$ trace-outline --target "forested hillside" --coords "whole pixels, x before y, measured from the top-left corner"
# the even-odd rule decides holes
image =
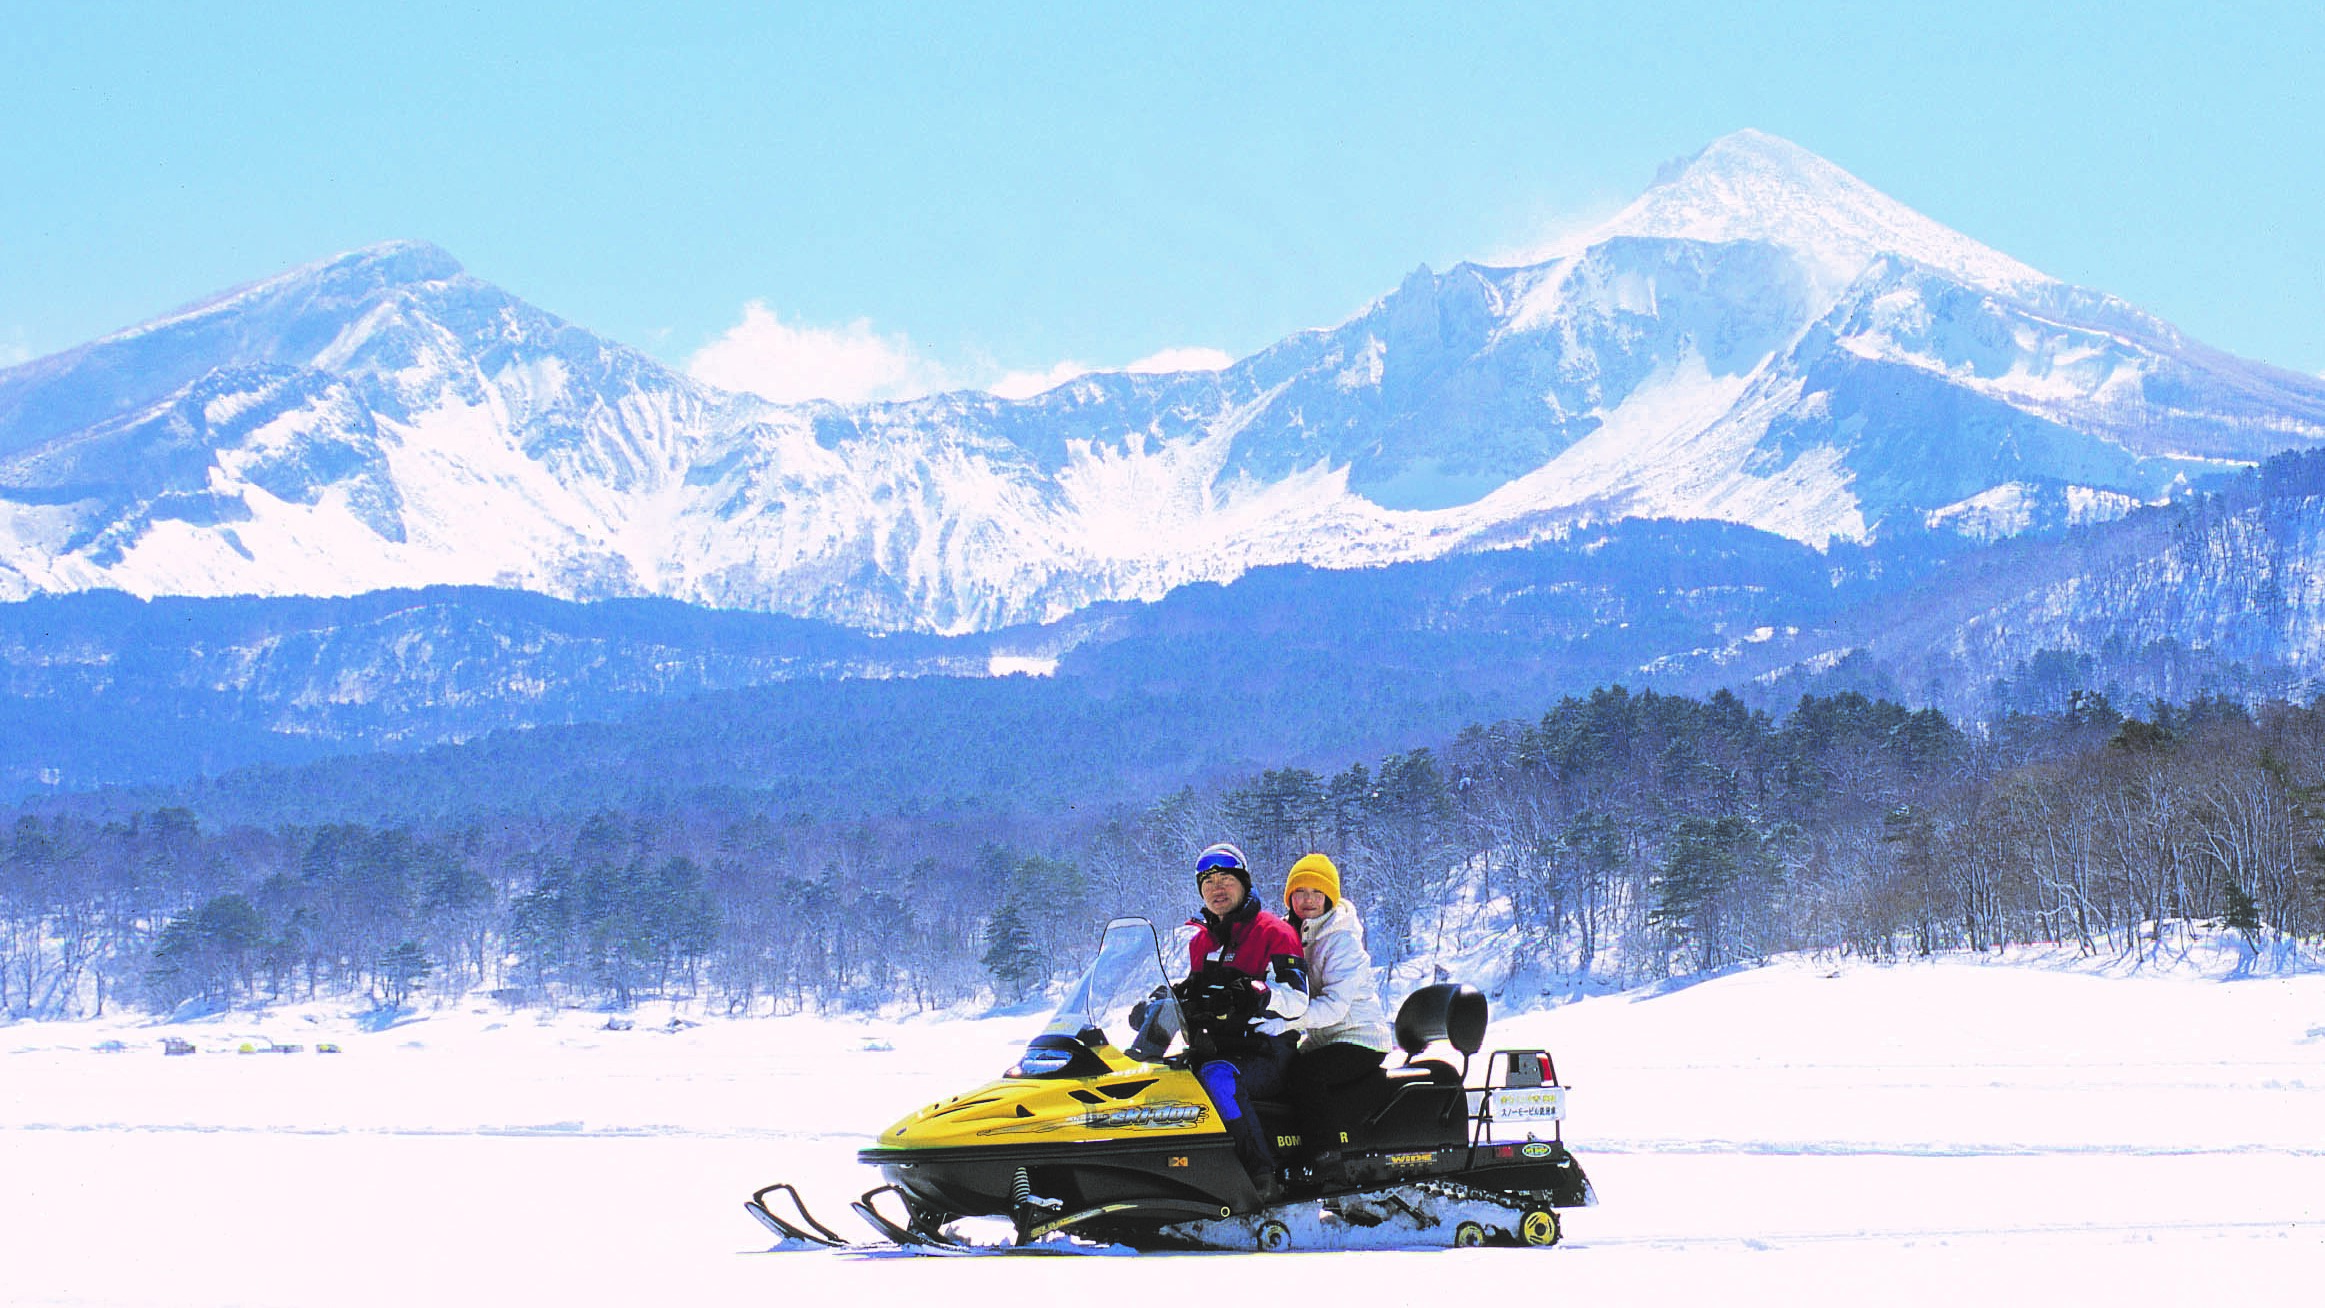
[[[2325,708],[2205,700],[2127,720],[2100,696],[2081,695],[2060,715],[2013,715],[1971,734],[1941,714],[1848,694],[1807,698],[1774,718],[1723,692],[1703,699],[1611,688],[1561,701],[1538,718],[1502,722],[1331,773],[1281,766],[1139,806],[1065,807],[1046,815],[951,813],[844,819],[740,817],[707,805],[611,809],[578,819],[211,827],[180,807],[104,819],[64,814],[19,816],[0,860],[0,1007],[12,1014],[75,1015],[131,1003],[161,1010],[323,995],[386,1004],[484,988],[509,1001],[625,1005],[659,995],[742,1013],[1011,1000],[1073,966],[1101,920],[1125,912],[1176,920],[1190,908],[1187,861],[1204,843],[1234,838],[1257,859],[1269,894],[1297,854],[1319,848],[1336,857],[1383,965],[1448,948],[1444,905],[1487,903],[1453,929],[1496,931],[1510,976],[1626,979],[1691,972],[1805,947],[1891,955],[2043,938],[2103,951],[2140,948],[2142,923],[2193,917],[2311,936],[2325,926]]]
[[[0,662],[18,696],[1,702],[0,771],[73,773],[44,796],[78,811],[113,815],[178,804],[230,823],[420,822],[677,805],[834,818],[961,806],[1034,812],[1171,791],[1284,764],[1332,768],[1620,680],[1663,653],[1808,623],[1857,597],[1892,591],[1910,571],[1900,557],[1844,548],[1828,556],[1770,534],[1718,523],[1628,523],[1535,547],[1372,570],[1262,569],[1229,586],[1190,586],[1153,605],[1107,607],[1054,627],[961,638],[865,635],[766,614],[709,614],[656,600],[577,605],[531,596],[451,590],[353,600],[137,601],[117,596],[34,601],[59,617],[0,607]],[[1054,661],[1053,677],[987,677],[994,655]],[[73,796],[83,786],[128,780],[162,783],[141,794]],[[57,629],[70,630],[72,658],[53,654]],[[27,635],[10,648],[7,618]]]
[[[1227,782],[1242,773],[1291,766],[1327,771],[1611,684],[1700,696],[1730,687],[1750,706],[1782,713],[1803,694],[1864,693],[1982,724],[2013,713],[2061,713],[2078,693],[2124,703],[2310,698],[2325,648],[2325,455],[2285,455],[2215,491],[2104,523],[1975,547],[1939,531],[1820,551],[1732,523],[1623,522],[1506,550],[1375,569],[1256,568],[1230,586],[1190,585],[1151,605],[1099,606],[1059,624],[966,637],[870,636],[826,624],[638,599],[579,604],[515,592],[457,588],[328,599],[143,600],[100,592],[0,606],[0,793],[99,817],[183,805],[213,824],[411,823],[675,805],[827,819],[968,806],[1038,812]]]
[[[1754,653],[1734,673],[1759,673],[1770,689],[1830,689],[1839,682],[1980,720],[2013,712],[2060,711],[2077,692],[2100,692],[2120,703],[2181,702],[2216,694],[2251,703],[2273,698],[2306,701],[2325,683],[2318,660],[2325,638],[2325,452],[2282,454],[2206,493],[2140,509],[2112,523],[2014,539],[1954,556],[1892,593],[1854,604],[1823,629]]]
[[[628,597],[581,604],[503,588],[438,587],[337,597],[152,598],[103,590],[0,604],[0,795],[56,794],[127,785],[164,785],[262,764],[289,765],[351,753],[411,751],[507,729],[609,720],[664,699],[787,681],[986,674],[991,651],[985,638],[877,637],[825,623],[767,614],[703,609],[665,600]]]

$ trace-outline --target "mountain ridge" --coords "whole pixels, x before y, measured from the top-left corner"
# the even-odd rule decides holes
[[[1538,541],[1625,517],[1709,518],[1757,526],[1817,547],[1961,521],[1981,532],[2163,499],[2282,449],[2325,441],[2325,382],[2211,351],[2119,300],[2057,282],[1915,213],[1791,142],[1748,131],[1717,140],[1573,250],[1523,267],[1422,268],[1341,325],[1301,332],[1215,372],[1090,374],[1021,401],[964,391],[875,404],[776,404],[717,390],[481,282],[428,242],[386,242],[244,286],[58,355],[0,372],[0,598],[109,586],[141,594],[343,594],[418,584],[507,586],[576,599],[641,594],[831,620],[869,630],[976,631],[1057,619],[1102,600],[1144,600],[1274,563],[1375,567]],[[2009,486],[2053,506],[2020,516],[1976,510]]]

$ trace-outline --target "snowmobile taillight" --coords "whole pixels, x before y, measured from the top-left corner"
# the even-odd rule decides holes
[[[1498,1085],[1515,1089],[1556,1085],[1556,1076],[1553,1064],[1548,1052],[1539,1050],[1506,1050],[1497,1052],[1494,1057],[1504,1068]]]

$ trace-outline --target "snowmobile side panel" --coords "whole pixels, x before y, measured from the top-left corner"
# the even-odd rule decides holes
[[[1103,1075],[1072,1079],[1005,1078],[919,1110],[881,1133],[878,1146],[887,1151],[1021,1143],[1053,1145],[1225,1136],[1208,1096],[1190,1070],[1161,1064],[1135,1063],[1107,1048],[1109,1070]]]

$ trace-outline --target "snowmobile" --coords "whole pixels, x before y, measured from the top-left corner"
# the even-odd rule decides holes
[[[1019,1249],[1048,1252],[1074,1240],[1146,1250],[1407,1247],[1418,1244],[1549,1246],[1562,1235],[1558,1210],[1596,1203],[1592,1186],[1561,1138],[1567,1096],[1546,1050],[1494,1050],[1469,1084],[1488,1024],[1487,998],[1469,985],[1430,984],[1405,998],[1394,1025],[1403,1064],[1384,1067],[1345,1102],[1341,1163],[1326,1175],[1298,1176],[1284,1194],[1266,1196],[1243,1167],[1194,1069],[1206,1053],[1208,1013],[1183,976],[1174,988],[1154,926],[1143,918],[1110,921],[1094,960],[1017,1062],[1000,1079],[911,1113],[857,1155],[886,1180],[850,1206],[886,1241],[920,1252],[963,1252],[980,1247],[951,1228],[963,1218],[1007,1218]],[[845,1246],[850,1243],[812,1215],[792,1185],[760,1188],[744,1205],[754,1218],[788,1243]],[[1260,1102],[1259,1117],[1286,1158],[1303,1152],[1299,1121],[1288,1104]]]

